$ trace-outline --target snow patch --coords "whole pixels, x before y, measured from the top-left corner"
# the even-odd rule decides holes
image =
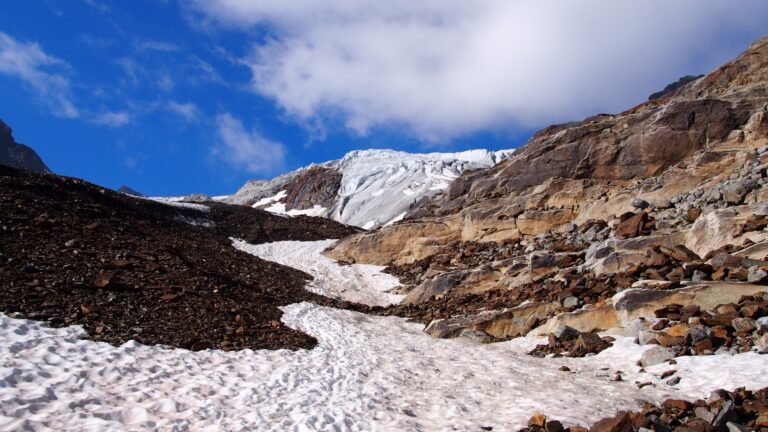
[[[323,207],[319,205],[314,205],[311,209],[297,210],[299,209],[286,210],[286,205],[283,203],[276,203],[263,209],[267,211],[276,214],[290,216],[296,216],[303,215],[308,216],[321,217],[325,215],[327,208]]]
[[[257,208],[276,202],[281,200],[287,196],[287,191],[283,190],[273,196],[264,198],[258,201],[251,206]]]
[[[403,220],[407,213],[407,211],[396,216],[385,224],[384,225],[384,226],[388,226],[400,221]]]
[[[194,203],[182,202],[183,197],[137,197],[135,198],[146,199],[160,203],[170,206],[180,208],[191,209],[206,213],[210,213],[210,208],[206,205]]]

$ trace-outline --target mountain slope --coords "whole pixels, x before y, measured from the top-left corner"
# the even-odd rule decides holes
[[[465,172],[443,193],[411,210],[404,223],[376,233],[353,237],[337,247],[338,255],[344,256],[347,249],[361,261],[381,263],[414,261],[434,253],[444,243],[452,241],[517,241],[553,231],[563,230],[570,223],[580,224],[592,219],[607,219],[633,210],[632,200],[639,197],[654,204],[666,204],[678,194],[719,182],[754,158],[750,153],[768,142],[768,38],[755,43],[737,59],[657,100],[649,101],[616,115],[598,115],[581,121],[548,127],[537,133],[511,157],[488,169]],[[401,247],[382,247],[382,243]]]
[[[34,150],[27,146],[22,144],[16,143],[12,135],[12,129],[0,119],[0,164],[21,168],[40,173],[49,173],[51,172]]]
[[[716,306],[732,303],[737,314],[743,300],[750,309],[768,298],[768,237],[768,37],[753,44],[737,59],[656,99],[615,115],[598,115],[582,121],[548,127],[536,134],[510,158],[488,169],[465,172],[444,192],[413,207],[404,220],[374,232],[353,235],[336,243],[326,255],[347,262],[385,265],[404,282],[406,297],[395,313],[422,320],[431,335],[456,338],[468,332],[478,340],[502,340],[528,334],[547,336],[565,324],[583,332],[618,328],[639,337],[638,332],[649,332],[645,338],[675,349],[675,355],[758,350],[768,353],[768,334],[747,332],[737,337],[725,332],[707,348],[690,346],[691,339],[675,339],[651,326],[662,308],[689,307],[713,317],[725,313]],[[730,330],[734,316],[723,316],[721,323]],[[676,330],[684,336],[688,325],[687,317]],[[672,326],[681,315],[670,313]],[[562,349],[555,338],[551,349]],[[721,325],[709,320],[711,328]]]
[[[0,166],[0,289],[0,310],[58,326],[80,324],[88,333],[90,338],[118,345],[132,339],[145,344],[160,344],[196,350],[212,347],[228,350],[250,348],[307,348],[315,345],[313,338],[284,326],[279,320],[283,313],[277,307],[303,301],[314,301],[327,305],[330,300],[305,290],[304,286],[311,277],[305,273],[256,258],[233,249],[231,238],[238,238],[253,244],[286,240],[317,240],[343,237],[357,231],[331,220],[305,217],[287,218],[255,209],[218,203],[194,204],[169,202],[165,204],[112,191],[77,179],[51,175],[41,175],[12,167]]]
[[[421,200],[432,196],[448,187],[451,182],[464,172],[493,166],[511,155],[512,151],[491,152],[483,150],[475,150],[457,153],[412,154],[389,150],[352,151],[341,159],[307,167],[280,176],[270,181],[250,181],[227,201],[232,203],[250,205],[273,212],[294,215],[302,214],[327,217],[343,223],[372,229],[401,219],[412,206]]]

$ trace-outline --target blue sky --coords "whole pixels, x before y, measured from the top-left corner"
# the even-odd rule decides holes
[[[54,171],[115,188],[125,184],[150,195],[173,195],[200,192],[216,195],[231,193],[247,179],[270,177],[310,163],[334,159],[355,148],[393,148],[408,151],[453,151],[474,148],[500,149],[519,146],[537,129],[552,123],[628,108],[683,74],[706,72],[731,58],[764,33],[768,7],[761,1],[746,1],[736,10],[726,2],[682,0],[673,4],[656,0],[630,5],[594,0],[571,2],[456,1],[290,0],[131,0],[0,0],[0,117],[13,128],[17,140],[35,148]]]

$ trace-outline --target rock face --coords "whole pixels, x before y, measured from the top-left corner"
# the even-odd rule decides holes
[[[51,172],[34,150],[26,145],[16,143],[12,135],[12,129],[0,119],[0,164],[26,169],[38,173],[49,173]]]
[[[336,243],[327,255],[344,261],[385,265],[404,282],[405,302],[389,311],[430,324],[433,335],[458,338],[466,332],[483,332],[491,340],[499,340],[531,327],[531,335],[546,336],[567,325],[583,332],[633,326],[641,318],[654,325],[655,311],[672,304],[706,310],[764,292],[768,277],[768,38],[754,43],[743,55],[709,74],[683,84],[659,97],[616,115],[599,115],[577,122],[549,127],[535,134],[525,146],[509,158],[489,168],[464,172],[445,190],[414,205],[403,220],[372,232],[353,235]],[[758,349],[766,338],[755,322],[730,320],[727,328],[755,329],[742,339]],[[670,334],[655,342],[677,346],[684,335]],[[499,329],[514,321],[516,331],[487,333],[496,321]],[[645,327],[635,332],[645,340],[653,339],[653,330]],[[519,309],[526,301],[543,306],[529,313]]]
[[[529,142],[511,157],[490,168],[466,172],[433,199],[422,201],[408,212],[404,223],[386,227],[369,239],[352,238],[336,247],[333,256],[378,263],[404,263],[432,252],[428,242],[408,237],[408,243],[395,256],[375,246],[401,236],[399,230],[419,231],[411,225],[423,223],[445,225],[440,238],[465,241],[513,241],[564,229],[571,224],[578,225],[591,219],[608,220],[634,210],[632,202],[641,199],[666,216],[691,209],[712,210],[737,203],[758,202],[766,197],[759,179],[765,175],[765,160],[754,152],[768,143],[768,39],[755,43],[740,57],[709,74],[678,89],[667,97],[644,103],[619,114],[594,116],[583,121],[548,127],[534,135]],[[749,164],[749,172],[729,177],[745,165]],[[365,244],[365,253],[356,246]]]
[[[273,212],[294,215],[304,214],[327,217],[343,223],[370,229],[376,228],[402,218],[414,204],[443,190],[462,173],[468,170],[487,168],[508,157],[512,151],[489,152],[482,149],[458,153],[411,154],[389,150],[352,151],[341,159],[307,167],[278,177],[270,181],[250,181],[227,201],[232,203],[250,205]]]

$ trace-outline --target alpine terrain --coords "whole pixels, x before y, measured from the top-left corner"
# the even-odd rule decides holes
[[[533,431],[537,432],[768,431],[768,40],[756,41],[738,57],[703,76],[686,76],[629,110],[546,127],[517,150],[414,154],[391,150],[360,150],[266,180],[252,180],[227,197],[151,198],[123,185],[118,191],[52,173],[32,149],[15,142],[9,127],[0,121],[0,430],[315,431]],[[215,122],[233,149],[251,154],[254,141],[278,155],[283,148],[222,113]],[[36,64],[67,66],[34,44],[14,44],[34,51],[11,69],[20,74]],[[159,103],[145,110],[167,110],[190,124],[203,121],[194,104]],[[70,95],[65,75],[25,74],[32,88],[54,81],[60,99]],[[298,45],[310,56],[309,45],[272,42],[256,48],[255,58]],[[175,53],[183,47],[133,41],[136,52]],[[121,84],[126,89],[151,72],[123,58],[120,67],[137,75]],[[136,119],[112,113],[90,121],[118,128]],[[196,55],[195,66],[218,83],[208,64]],[[251,65],[260,86],[270,70]],[[242,6],[242,25],[255,4]],[[0,51],[11,39],[0,32]],[[355,52],[343,56],[352,65]]]

